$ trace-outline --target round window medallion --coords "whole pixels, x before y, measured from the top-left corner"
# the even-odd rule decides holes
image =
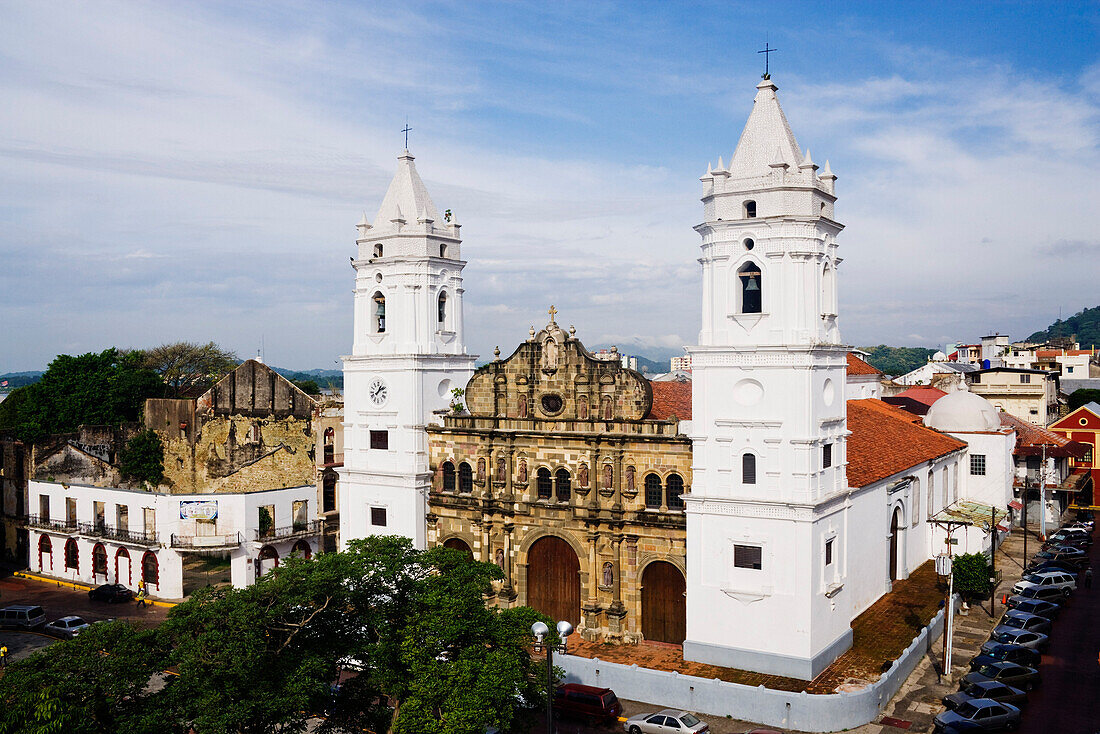
[[[375,277],[376,282],[382,282],[383,277],[381,273],[377,273],[376,272]]]
[[[744,245],[747,250],[752,250],[755,244],[753,239],[749,238],[744,240]]]
[[[761,383],[752,379],[742,379],[733,386],[733,396],[735,401],[741,405],[746,406],[753,406],[760,402],[764,394],[764,389]]]
[[[1082,418],[1078,420],[1081,426],[1086,426],[1088,422],[1086,418]]]
[[[563,404],[562,398],[558,395],[554,394],[547,394],[541,397],[541,405],[544,411],[549,414],[555,414],[561,411]]]

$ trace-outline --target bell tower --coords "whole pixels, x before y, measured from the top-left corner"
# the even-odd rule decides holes
[[[839,552],[838,521],[825,509],[846,491],[846,347],[841,345],[837,321],[836,269],[840,262],[836,238],[843,226],[834,219],[835,176],[801,152],[776,96],[776,86],[767,75],[758,85],[752,111],[728,165],[709,166],[702,178],[704,221],[694,228],[701,235],[702,323],[698,346],[690,348],[693,376],[693,484],[687,502],[688,590],[686,658],[810,680],[850,644],[850,617],[835,598],[843,584],[836,565],[823,569],[824,543]]]
[[[406,150],[398,159],[397,170],[372,225],[364,214],[357,226],[357,256],[351,261],[355,272],[353,354],[344,357],[344,464],[340,474],[340,507],[341,541],[373,534],[396,534],[410,537],[418,549],[426,545],[427,495],[431,482],[425,428],[435,413],[448,409],[454,388],[464,388],[473,371],[475,356],[465,353],[460,225],[448,209],[441,217],[415,168],[413,156]]]

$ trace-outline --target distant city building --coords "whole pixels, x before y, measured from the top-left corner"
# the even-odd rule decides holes
[[[670,372],[684,371],[685,372],[691,372],[692,358],[690,354],[676,357],[672,357],[670,361]]]
[[[610,348],[602,348],[592,353],[592,355],[595,359],[603,361],[618,361],[623,367],[637,371],[638,364],[638,360],[637,356],[626,355],[618,352],[617,347],[613,346]]]
[[[985,398],[997,408],[1036,425],[1045,426],[1058,418],[1058,377],[1056,373],[1039,370],[1003,367],[992,367],[971,372],[967,377],[970,391]]]

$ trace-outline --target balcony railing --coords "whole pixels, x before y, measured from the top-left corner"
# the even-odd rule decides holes
[[[260,530],[256,529],[256,541],[261,542],[268,542],[321,535],[323,531],[323,520],[314,520],[306,523],[296,523],[291,526]]]
[[[30,528],[40,529],[62,533],[76,533],[78,523],[75,521],[64,521],[36,515],[27,515],[25,522],[26,526]]]
[[[158,535],[155,531],[151,532],[137,531],[112,527],[100,522],[93,523],[81,522],[76,525],[78,534],[91,537],[96,537],[118,542],[146,546],[152,546],[159,545]]]
[[[224,550],[239,547],[242,541],[242,537],[240,532],[220,535],[186,535],[172,534],[170,539],[171,547],[175,549],[199,551],[218,550]]]

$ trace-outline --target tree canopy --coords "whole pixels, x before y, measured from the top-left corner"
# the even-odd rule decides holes
[[[241,361],[234,352],[222,348],[212,341],[205,344],[190,342],[178,342],[161,345],[144,351],[145,365],[162,377],[170,397],[178,397],[186,393],[204,390],[237,367]]]
[[[1090,402],[1095,402],[1100,403],[1100,390],[1096,389],[1079,389],[1068,395],[1067,402],[1068,411],[1072,411]]]
[[[118,425],[141,420],[144,399],[163,396],[164,386],[159,376],[145,366],[142,352],[123,352],[113,347],[98,353],[89,353],[77,356],[60,355],[51,362],[42,379],[35,383],[15,390],[0,406],[0,428],[12,431],[23,441],[36,441],[49,434],[73,432],[81,425]]]
[[[155,732],[176,731],[263,733],[304,731],[315,713],[327,712],[318,732],[369,731],[399,734],[483,734],[487,725],[507,731],[522,729],[521,718],[545,705],[540,664],[528,654],[530,623],[545,617],[528,608],[498,609],[485,606],[484,594],[502,573],[495,565],[476,562],[463,553],[446,548],[418,551],[404,538],[372,537],[351,542],[346,552],[321,554],[308,561],[291,556],[247,589],[207,588],[171,610],[161,627],[147,632],[122,625],[96,626],[76,638],[12,665],[0,684],[0,734],[42,717],[41,731]],[[169,686],[143,684],[160,679],[156,671],[170,665],[175,673]]]
[[[1076,314],[1064,320],[1058,319],[1045,330],[1032,333],[1026,341],[1044,343],[1055,337],[1068,337],[1075,336],[1083,348],[1089,348],[1094,345],[1100,345],[1100,306],[1084,309]]]
[[[119,453],[119,468],[122,479],[148,483],[154,486],[158,486],[164,477],[164,449],[159,435],[151,429],[145,429],[131,436],[124,448]]]
[[[897,376],[905,374],[924,365],[936,350],[918,347],[893,347],[885,345],[859,347],[868,353],[866,361],[877,369],[890,376]]]

